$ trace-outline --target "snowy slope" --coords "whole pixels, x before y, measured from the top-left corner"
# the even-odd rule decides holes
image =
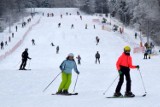
[[[123,51],[123,47],[130,44],[133,50],[134,46],[129,42],[125,42],[119,33],[115,32],[110,32],[101,30],[101,25],[91,21],[96,18],[102,19],[97,16],[91,16],[83,14],[83,18],[82,22],[77,14],[76,16],[77,9],[37,9],[38,12],[46,13],[41,19],[40,23],[32,29],[32,30],[29,34],[25,39],[24,43],[11,55],[4,60],[0,62],[0,107],[52,107],[50,106],[59,107],[111,107],[129,107],[127,106],[134,107],[159,107],[160,103],[158,99],[160,96],[159,92],[160,88],[159,84],[160,78],[159,69],[159,65],[158,67],[160,61],[159,56],[155,56],[150,60],[143,60],[143,54],[132,54],[133,59],[133,63],[141,66],[140,70],[141,70],[146,87],[148,93],[146,97],[142,98],[124,99],[106,99],[105,97],[113,95],[118,79],[106,94],[105,96],[102,94],[105,90],[112,82],[118,74],[115,65],[117,59]],[[79,94],[78,96],[51,96],[51,94],[56,92],[61,81],[61,77],[58,77],[48,89],[44,94],[42,91],[53,79],[60,71],[59,66],[66,57],[69,52],[75,53],[75,56],[81,55],[82,59],[82,65],[78,66],[80,73],[77,85],[76,90]],[[134,94],[139,95],[144,94],[144,89],[143,89],[139,71],[135,70],[131,70],[132,86],[132,90]],[[21,54],[25,48],[29,48],[29,56],[33,59],[28,62],[27,68],[31,68],[31,71],[18,71],[21,59]],[[101,55],[101,64],[95,64],[95,54],[98,50]],[[72,84],[69,91],[72,92],[76,78],[76,74],[73,72]],[[97,47],[95,39],[96,36],[99,36],[100,40],[100,43]],[[47,17],[47,12],[51,13],[51,12],[55,13],[55,17]],[[56,54],[56,46],[59,45],[60,47],[60,54]],[[33,37],[35,40],[36,46],[32,46],[31,41]],[[66,17],[65,13],[68,12],[73,14]],[[57,27],[58,23],[62,23],[61,29]],[[84,29],[86,22],[88,25],[88,30]],[[123,86],[122,93],[126,92],[125,91],[125,83]],[[71,30],[71,26],[72,22],[76,28],[72,29]],[[56,45],[55,47],[51,47],[51,41]],[[92,29],[94,24],[96,24],[96,29]],[[62,19],[60,19],[60,14],[64,15]],[[130,40],[134,40],[133,38],[129,38]]]

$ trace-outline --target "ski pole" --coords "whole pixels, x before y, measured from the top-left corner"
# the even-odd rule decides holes
[[[119,74],[109,86],[103,94],[103,95],[107,94],[105,93],[108,92],[108,91],[113,84],[117,79],[119,76]]]
[[[30,59],[28,66],[28,70],[30,68],[30,64],[31,60]]]
[[[76,85],[78,80],[78,74],[76,80],[74,87],[73,92],[75,92]]]
[[[46,90],[56,79],[62,72],[61,72],[51,81],[43,91],[44,93]]]
[[[145,95],[147,94],[145,86],[142,75],[139,69],[138,69],[142,82],[145,93],[143,96],[147,96]]]

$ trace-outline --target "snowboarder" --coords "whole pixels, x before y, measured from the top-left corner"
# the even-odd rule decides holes
[[[4,44],[2,40],[1,45],[1,50],[5,49],[4,48]]]
[[[81,64],[81,58],[79,54],[76,58],[78,59],[78,64]]]
[[[61,27],[61,23],[58,23],[58,28],[60,28]]]
[[[98,36],[96,36],[96,45],[98,45],[99,41],[100,40]]]
[[[131,92],[131,83],[130,72],[130,68],[135,68],[139,69],[140,68],[138,64],[137,66],[132,65],[132,57],[130,55],[131,48],[129,46],[125,46],[124,48],[124,52],[122,54],[118,59],[116,65],[119,75],[119,81],[114,94],[115,97],[120,97],[123,95],[120,93],[121,87],[122,86],[124,79],[124,75],[126,78],[126,82],[127,80],[126,85],[126,89],[125,96],[128,97],[132,97],[136,96]]]
[[[26,70],[25,67],[27,63],[27,60],[30,59],[31,61],[31,59],[28,55],[28,48],[26,48],[24,52],[22,54],[22,62],[20,66],[19,70]]]
[[[100,64],[100,55],[98,51],[97,52],[95,55],[96,61],[95,60],[96,65],[98,60],[99,64]]]
[[[135,39],[137,39],[137,35],[138,35],[136,31],[135,35]]]
[[[57,46],[56,48],[56,52],[58,55],[59,51],[59,46]]]
[[[72,24],[71,27],[71,29],[74,29],[74,24]]]
[[[73,68],[75,72],[79,75],[80,73],[77,68],[76,62],[75,62],[73,53],[71,53],[67,56],[66,60],[64,60],[60,66],[60,70],[62,71],[62,81],[58,89],[58,92],[55,94],[62,94],[66,95],[70,93],[68,92],[71,82],[72,74],[72,70]]]
[[[32,45],[35,45],[35,40],[34,39],[30,40],[32,41]]]

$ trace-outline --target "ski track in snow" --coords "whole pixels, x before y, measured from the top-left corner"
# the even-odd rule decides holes
[[[118,75],[115,64],[118,58],[123,51],[123,46],[129,45],[134,49],[134,44],[139,43],[139,40],[134,40],[134,34],[131,30],[130,33],[132,34],[125,39],[120,36],[127,36],[127,34],[121,35],[117,32],[110,32],[101,30],[101,25],[92,22],[92,19],[98,18],[101,19],[101,17],[95,16],[90,16],[83,13],[83,18],[82,22],[79,17],[76,15],[77,9],[37,9],[38,12],[43,12],[46,14],[41,19],[40,23],[34,27],[25,39],[23,43],[13,54],[9,56],[4,60],[0,62],[0,107],[52,107],[50,106],[59,107],[126,107],[130,106],[131,107],[159,107],[160,105],[159,99],[160,95],[159,93],[160,88],[159,83],[160,79],[159,77],[160,73],[159,64],[160,60],[158,55],[151,58],[151,60],[143,60],[143,54],[135,54],[131,53],[133,60],[133,64],[140,65],[140,69],[145,83],[146,88],[148,93],[146,97],[142,98],[124,99],[110,99],[104,98],[107,96],[112,96],[116,87],[118,80],[117,80],[106,94],[105,96],[102,94],[105,90],[112,82],[117,75]],[[76,56],[80,55],[82,58],[82,65],[77,65],[80,73],[76,89],[76,92],[80,93],[77,96],[52,96],[51,94],[56,92],[61,81],[61,77],[59,76],[46,91],[44,94],[42,91],[53,79],[60,71],[59,66],[66,57],[71,51]],[[132,84],[132,91],[135,95],[139,95],[144,94],[144,92],[140,76],[138,70],[132,68],[131,72]],[[26,68],[33,69],[30,71],[18,71],[21,60],[21,54],[27,46],[29,49],[29,56],[33,59],[28,61]],[[95,64],[95,54],[97,50],[101,55],[101,64]],[[76,75],[73,70],[72,83],[69,91],[72,92],[76,78]],[[64,14],[68,12],[73,14],[70,16],[63,15],[63,19],[60,19],[60,14]],[[100,41],[99,45],[96,45],[95,37],[99,35]],[[47,17],[47,12],[52,12],[56,15],[53,17]],[[56,47],[58,44],[60,47],[60,53],[56,55]],[[36,45],[32,47],[31,40],[34,37]],[[38,15],[32,20],[35,21],[43,15]],[[123,95],[125,91],[125,81],[122,90]],[[73,23],[75,28],[71,30],[71,24]],[[61,28],[58,28],[58,23],[62,23]],[[52,47],[50,42],[53,42],[56,46]],[[85,29],[86,22],[88,25],[88,30]],[[96,29],[92,29],[94,24],[96,25]],[[21,32],[18,33],[21,35]],[[16,38],[17,40],[20,38]]]

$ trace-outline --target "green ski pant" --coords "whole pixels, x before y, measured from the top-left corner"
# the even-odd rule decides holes
[[[68,74],[64,72],[62,72],[62,81],[59,87],[58,92],[60,91],[67,90],[68,92],[69,86],[70,88],[72,74]]]

